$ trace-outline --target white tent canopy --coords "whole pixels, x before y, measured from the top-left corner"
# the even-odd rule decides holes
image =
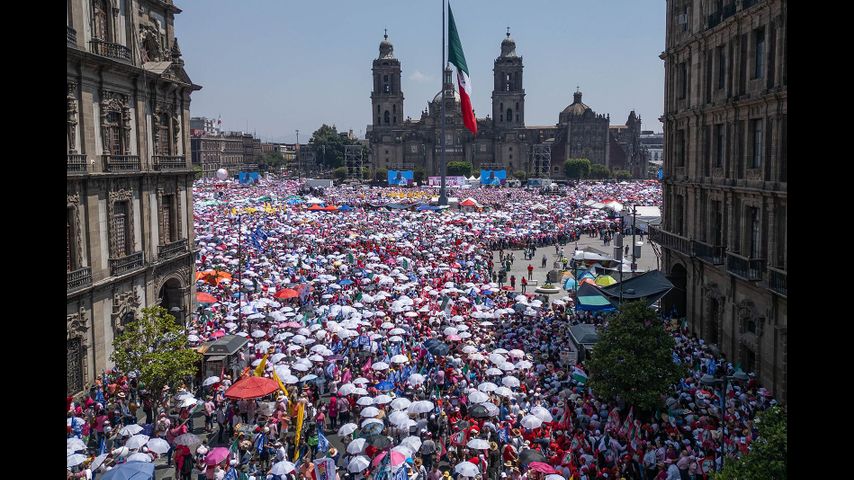
[[[636,227],[642,231],[647,232],[649,225],[659,225],[661,222],[661,211],[659,207],[651,206],[636,206],[636,217],[634,220]],[[632,211],[629,207],[622,211],[623,219],[623,225],[631,226],[633,221]]]

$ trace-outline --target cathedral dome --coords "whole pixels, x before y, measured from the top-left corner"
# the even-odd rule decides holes
[[[379,48],[380,52],[379,59],[387,58],[391,59],[394,58],[392,42],[388,41],[388,37],[387,32],[384,36],[384,40],[380,42]]]
[[[592,109],[581,101],[582,94],[578,89],[574,94],[574,102],[565,108],[561,113],[562,116],[567,114],[576,115],[580,116]]]
[[[441,101],[442,96],[442,92],[440,90],[434,97],[431,103],[437,103]],[[454,88],[453,93],[453,95],[455,103],[460,103],[461,99],[459,94]],[[451,91],[446,92],[446,96],[450,96]]]

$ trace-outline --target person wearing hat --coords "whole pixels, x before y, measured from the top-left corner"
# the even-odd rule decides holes
[[[489,449],[487,453],[487,478],[490,480],[498,480],[502,459],[501,454],[499,450],[498,445],[495,441],[491,441],[489,445]]]

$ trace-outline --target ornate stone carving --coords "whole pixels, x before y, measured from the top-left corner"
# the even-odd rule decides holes
[[[67,186],[67,208],[73,208],[73,233],[75,237],[75,245],[76,265],[82,265],[83,246],[81,229],[82,231],[82,226],[80,218],[80,196],[77,184]]]
[[[106,153],[117,155],[124,155],[128,154],[130,146],[130,141],[131,123],[132,119],[130,111],[128,96],[121,93],[103,90],[101,92],[101,127],[103,145]],[[121,113],[123,134],[124,139],[123,152],[113,152],[109,151],[109,147],[110,143],[107,118],[109,114],[114,112]]]
[[[114,216],[116,202],[124,201],[128,202],[127,216],[126,220],[129,239],[132,245],[135,245],[134,228],[133,191],[127,183],[126,179],[117,179],[113,184],[111,189],[108,194],[107,209],[108,209],[109,237],[110,258],[114,258],[118,249],[117,227]]]
[[[135,317],[136,311],[140,305],[140,300],[135,290],[133,288],[129,291],[114,295],[113,302],[113,306],[111,318],[113,328],[116,335],[121,334],[125,327],[125,318],[127,314],[132,313]]]
[[[67,133],[69,153],[76,154],[76,128],[78,124],[77,84],[70,81],[67,85]]]
[[[139,31],[142,60],[144,62],[151,62],[167,60],[165,57],[162,45],[162,37],[157,27],[150,25],[140,25]]]
[[[85,315],[85,311],[82,310],[78,313],[67,315],[67,339],[71,339],[79,336],[84,346],[87,344],[87,337],[86,333],[89,329],[88,322]]]

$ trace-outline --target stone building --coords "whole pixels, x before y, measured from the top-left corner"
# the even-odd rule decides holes
[[[787,399],[787,2],[783,0],[725,0],[711,3],[698,0],[667,0],[666,49],[661,56],[665,63],[664,168],[664,203],[662,228],[653,230],[649,238],[663,246],[663,265],[677,289],[664,306],[687,315],[691,331],[719,348],[731,361],[739,363],[748,372],[755,372],[763,385],[782,401]]]
[[[104,370],[111,367],[112,340],[142,307],[160,304],[182,321],[192,309],[194,281],[192,194],[193,172],[190,161],[189,118],[191,92],[201,89],[187,75],[173,27],[175,15],[181,12],[171,1],[137,0],[118,2],[107,0],[68,0],[67,5],[67,203],[66,211],[67,257],[67,394],[81,393]]]
[[[525,126],[525,93],[523,79],[523,57],[516,54],[516,42],[510,37],[509,29],[500,46],[500,55],[494,60],[492,100],[492,112],[484,118],[477,118],[478,132],[476,138],[464,127],[460,113],[460,97],[456,91],[450,67],[444,71],[443,83],[446,115],[445,154],[447,162],[462,161],[470,162],[474,171],[482,169],[506,169],[509,174],[522,170],[530,176],[563,178],[565,159],[585,156],[593,162],[610,166],[610,148],[609,117],[597,114],[581,102],[581,91],[576,91],[573,103],[561,112],[557,125]],[[372,122],[367,128],[366,136],[370,143],[371,155],[370,161],[373,169],[423,169],[427,176],[440,175],[441,149],[441,107],[442,91],[438,92],[416,120],[404,116],[404,97],[401,87],[401,64],[386,33],[379,47],[379,56],[373,60]],[[619,136],[619,148],[636,145],[636,140],[628,139],[627,134]],[[549,161],[532,154],[535,148],[549,152]],[[636,122],[629,131],[636,136],[640,134],[640,118],[635,116]]]

